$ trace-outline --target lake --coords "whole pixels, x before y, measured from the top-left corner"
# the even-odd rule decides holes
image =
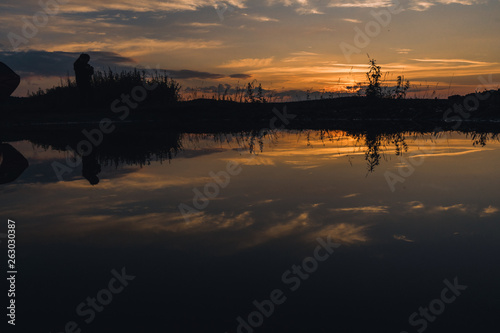
[[[4,142],[3,168],[19,178],[0,185],[2,233],[7,234],[7,219],[15,221],[17,277],[15,285],[16,329],[25,332],[332,332],[482,332],[496,330],[499,310],[500,194],[500,144],[498,135],[487,133],[435,132],[356,133],[331,130],[274,130],[259,136],[251,132],[229,133],[171,133],[147,130],[125,135],[105,137],[86,157],[77,154],[81,137],[67,134],[29,135]],[[7,240],[5,234],[0,247],[6,269]],[[21,160],[7,145],[24,156],[30,165],[23,171]]]

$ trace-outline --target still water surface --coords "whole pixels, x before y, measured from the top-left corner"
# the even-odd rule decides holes
[[[259,139],[245,133],[223,134],[180,134],[174,145],[160,142],[131,151],[126,145],[105,151],[98,150],[59,180],[53,167],[55,161],[65,166],[75,158],[60,145],[26,141],[9,142],[29,161],[29,167],[14,181],[0,186],[0,216],[17,222],[17,327],[20,332],[140,332],[418,332],[482,332],[498,328],[497,320],[500,307],[500,220],[499,188],[500,143],[494,135],[474,136],[450,132],[435,134],[352,135],[333,131],[278,131]],[[115,275],[125,272],[130,278],[121,284]]]

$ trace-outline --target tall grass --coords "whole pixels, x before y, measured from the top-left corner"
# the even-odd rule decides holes
[[[88,102],[89,106],[96,107],[109,107],[112,102],[117,99],[121,100],[122,95],[130,95],[134,88],[144,86],[155,88],[147,91],[147,96],[141,103],[141,105],[159,105],[178,101],[179,97],[180,85],[164,73],[156,72],[149,74],[145,71],[139,71],[139,70],[115,72],[110,69],[106,71],[96,70],[91,80],[92,92],[92,99]],[[44,90],[39,90],[29,96],[32,101],[43,104],[47,106],[69,108],[67,107],[82,105],[81,97],[75,80],[69,77],[65,81],[61,81],[60,85]]]

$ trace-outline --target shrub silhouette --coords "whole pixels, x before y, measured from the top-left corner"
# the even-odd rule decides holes
[[[366,96],[372,98],[378,98],[382,97],[382,91],[380,81],[381,75],[382,77],[381,71],[381,67],[376,64],[376,59],[369,59],[369,63],[370,67],[369,72],[366,73],[369,82],[368,86],[366,90]]]
[[[410,81],[408,80],[404,81],[404,76],[398,76],[397,79],[397,85],[391,97],[397,99],[404,99],[406,96],[407,92],[410,87]]]
[[[155,105],[175,102],[179,100],[180,85],[164,73],[155,72],[149,77],[146,72],[135,69],[131,71],[114,72],[110,69],[107,71],[95,71],[91,81],[91,87],[93,91],[93,106],[105,108],[109,107],[112,102],[117,99],[121,99],[121,94],[130,94],[133,88],[140,86],[151,85],[156,85],[155,88],[147,92],[147,98],[140,105]],[[67,108],[76,106],[74,102],[79,100],[79,94],[75,80],[68,77],[65,82],[61,81],[60,85],[44,91],[40,89],[37,92],[30,95],[30,100],[40,103],[46,106],[60,108],[62,107]]]

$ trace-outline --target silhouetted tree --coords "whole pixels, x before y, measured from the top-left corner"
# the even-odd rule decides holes
[[[367,97],[376,98],[380,98],[382,95],[382,91],[380,82],[381,74],[381,67],[377,65],[376,64],[376,60],[374,59],[369,59],[369,63],[370,67],[369,72],[366,73],[367,77],[369,81],[369,84],[366,90],[366,95]]]

